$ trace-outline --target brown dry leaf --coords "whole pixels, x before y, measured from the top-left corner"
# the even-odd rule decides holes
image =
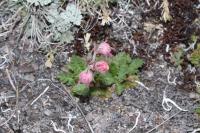
[[[91,42],[89,42],[91,35],[91,33],[86,33],[86,35],[84,35],[84,43],[85,41],[84,45],[87,49],[89,51],[91,44]]]
[[[100,18],[102,21],[101,25],[105,26],[103,25],[107,24],[111,24],[109,23],[113,20],[110,18],[111,11],[106,9],[107,8],[102,8],[102,14],[100,14],[101,16]]]
[[[46,55],[47,57],[47,61],[45,63],[45,67],[50,68],[51,68],[53,64],[52,64],[54,60],[54,56],[52,52],[50,52]]]
[[[165,21],[163,22],[171,21],[172,18],[170,14],[169,8],[169,4],[168,0],[163,0],[162,5],[161,5],[163,9],[162,12],[162,19]]]

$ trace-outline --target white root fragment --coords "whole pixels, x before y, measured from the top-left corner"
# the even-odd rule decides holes
[[[9,108],[4,110],[1,106],[1,112],[5,113],[9,111],[12,111],[11,108]]]
[[[73,132],[74,130],[74,126],[71,125],[71,120],[76,118],[76,116],[74,116],[70,114],[69,113],[68,119],[69,117],[67,125],[69,131]]]
[[[63,87],[65,91],[68,95],[72,101],[76,106],[80,112],[87,124],[89,128],[91,133],[95,133],[91,125],[87,119],[86,118],[82,110],[78,104],[70,93],[66,87],[62,84]],[[55,85],[55,87],[56,87],[56,86]]]
[[[167,80],[169,84],[171,84],[176,85],[176,81],[177,77],[174,78],[173,81],[170,81],[171,77],[171,72],[170,69],[167,76]]]
[[[198,93],[200,92],[200,81],[197,81],[196,76],[195,74],[194,84],[195,82],[197,94]]]
[[[72,125],[71,124],[72,119],[75,119],[76,117],[76,116],[69,113],[67,117],[61,117],[64,119],[68,118],[66,119],[68,119],[67,126],[69,131],[73,133],[74,131],[74,126]]]
[[[173,105],[177,108],[181,111],[189,111],[184,109],[183,109],[177,105],[174,101],[166,97],[166,93],[164,90],[163,95],[162,106],[165,111],[170,111],[172,108],[172,106]],[[171,105],[168,104],[170,103],[173,104]]]
[[[3,69],[5,67],[5,63],[9,62],[8,61],[7,56],[7,54],[6,54],[2,56],[0,56],[0,60],[1,58],[3,61],[0,65],[0,69]]]
[[[130,133],[131,132],[137,127],[140,115],[141,115],[141,113],[138,109],[136,112],[138,114],[136,118],[136,120],[134,126],[126,133]]]
[[[137,83],[141,86],[148,90],[152,90],[146,86],[141,82],[136,80],[135,82]]]
[[[199,83],[196,79],[196,74],[195,76],[195,80],[194,81],[198,89],[199,87],[200,89],[200,81]]]
[[[190,73],[191,73],[195,74],[196,70],[196,68],[191,66],[190,63],[187,68],[188,71],[189,69]]]
[[[150,6],[150,4],[149,0],[146,0],[147,5]]]
[[[132,44],[133,48],[132,52],[134,56],[135,55],[138,55],[137,51],[137,47],[139,44],[138,40],[136,45],[134,40],[132,40],[128,39],[130,44]]]
[[[53,127],[54,131],[64,133],[66,133],[64,130],[60,129],[57,128],[55,123],[51,120],[51,123]]]
[[[166,47],[165,51],[168,53],[169,51],[169,47],[170,49],[169,44],[167,44]]]
[[[15,98],[15,95],[8,95],[7,97],[6,93],[2,92],[0,94],[0,104],[3,102],[7,102],[7,100],[11,98]]]
[[[190,133],[196,133],[200,131],[200,128],[198,128],[194,130]]]
[[[169,117],[169,118],[165,120],[150,130],[145,133],[150,133],[154,131],[155,130],[156,130],[167,122],[169,121],[183,111],[179,111],[177,112]],[[187,108],[189,108],[195,104],[196,103],[200,101],[200,99],[198,99],[194,101],[193,104],[188,105]]]
[[[186,52],[190,50],[194,50],[195,48],[195,46],[197,42],[197,40],[196,40],[191,44],[190,45],[188,48],[184,49],[185,53]]]

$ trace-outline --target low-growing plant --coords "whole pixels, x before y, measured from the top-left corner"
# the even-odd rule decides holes
[[[198,42],[197,47],[192,53],[189,59],[190,59],[191,62],[194,66],[199,67],[200,67],[200,42],[199,44]]]
[[[62,7],[63,2],[59,0],[10,0],[12,3],[17,4],[19,8],[23,7],[20,15],[21,15],[23,19],[25,36],[31,39],[40,44],[58,43],[58,42],[62,44],[65,43],[69,43],[74,40],[74,33],[76,29],[75,27],[80,25],[83,17],[79,8],[76,4],[72,3],[68,3],[66,6]]]
[[[195,109],[195,113],[197,113],[200,117],[200,107],[199,107]]]
[[[184,52],[182,48],[177,48],[177,50],[173,53],[171,55],[171,61],[174,65],[180,69],[182,69],[181,64],[183,63],[184,59],[183,60]]]
[[[58,77],[58,78],[61,82],[66,84],[70,86],[72,94],[76,96],[91,96],[110,97],[113,92],[116,92],[116,94],[121,95],[124,90],[126,89],[135,87],[137,84],[134,80],[138,80],[138,76],[139,68],[141,68],[144,62],[140,58],[132,59],[127,53],[123,52],[117,54],[117,55],[113,56],[111,53],[111,49],[112,49],[108,43],[104,42],[100,44],[96,50],[95,49],[93,54],[95,54],[90,58],[92,59],[87,60],[83,57],[81,57],[74,55],[71,57],[71,61],[69,63],[66,67],[66,72],[62,72]]]

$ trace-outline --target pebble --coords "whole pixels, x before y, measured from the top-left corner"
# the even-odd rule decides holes
[[[45,111],[44,109],[44,114],[48,116],[49,116],[53,113],[48,109],[46,109]]]
[[[199,99],[200,97],[200,95],[196,93],[192,92],[190,94],[189,92],[189,97],[193,99]]]

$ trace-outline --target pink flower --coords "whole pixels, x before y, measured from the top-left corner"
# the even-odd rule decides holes
[[[79,79],[78,83],[82,83],[83,84],[88,85],[92,82],[93,78],[93,73],[89,70],[84,70],[86,71],[82,71],[79,75]]]
[[[96,62],[94,66],[94,70],[101,73],[105,73],[109,70],[109,66],[107,62],[105,61],[100,61]]]
[[[112,56],[111,51],[112,49],[110,45],[106,42],[102,42],[98,47],[96,52],[98,53],[96,54],[101,54],[105,56],[110,56],[108,57]]]

